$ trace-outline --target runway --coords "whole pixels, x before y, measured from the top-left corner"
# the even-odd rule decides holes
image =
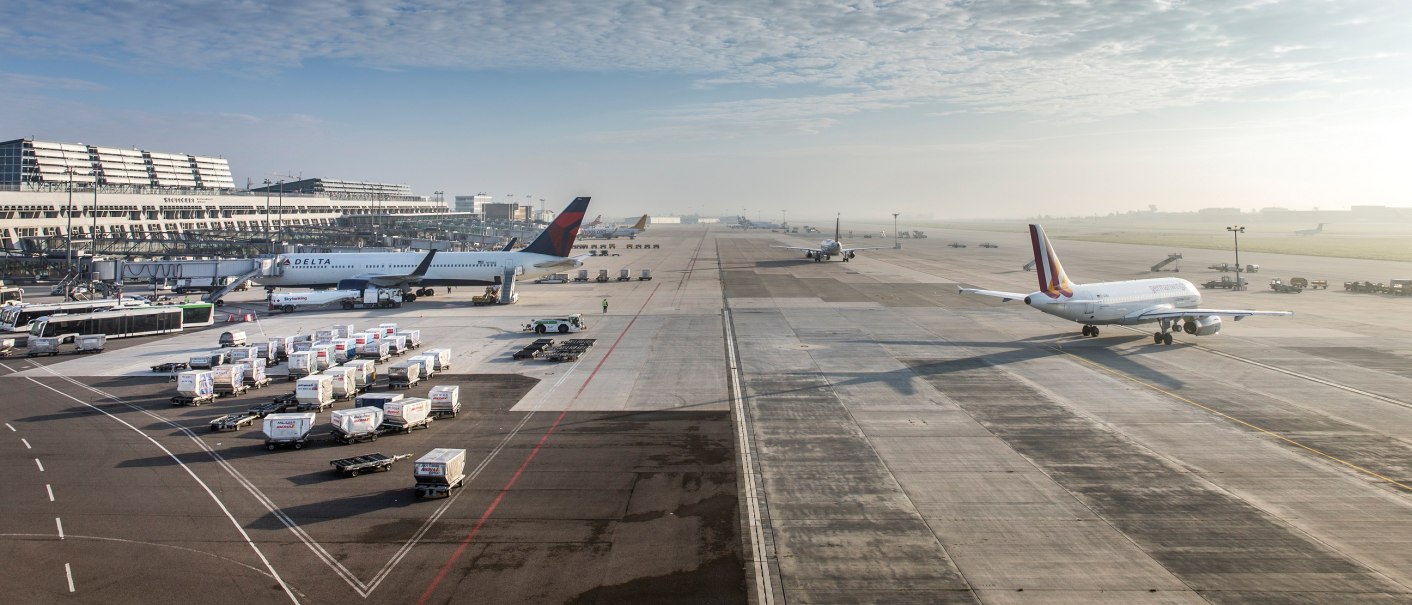
[[[214,346],[219,329],[140,341],[89,358],[0,359],[0,482],[0,550],[15,569],[0,578],[0,592],[24,602],[172,602],[198,595],[207,602],[984,603],[1398,603],[1412,601],[1412,369],[1412,335],[1403,320],[1409,299],[1328,290],[1288,295],[1259,291],[1203,291],[1208,307],[1295,310],[1296,316],[1227,322],[1221,334],[1153,346],[1150,331],[1106,326],[1098,339],[1017,303],[956,294],[957,285],[1032,291],[1025,234],[938,232],[894,250],[862,251],[854,262],[815,263],[769,244],[812,245],[811,239],[754,231],[656,226],[634,241],[663,247],[588,259],[585,269],[652,268],[653,281],[521,286],[519,305],[471,308],[460,291],[386,311],[297,313],[242,326],[274,336],[343,323],[398,322],[455,351],[452,375],[422,384],[460,384],[471,412],[420,431],[367,444],[266,452],[258,428],[210,434],[208,420],[288,389],[285,385],[195,409],[167,404],[171,384],[145,368]],[[472,481],[451,500],[415,501],[409,465],[346,480],[328,470],[328,459],[373,451],[420,454],[434,447],[466,447]],[[580,361],[563,364],[509,359],[530,337],[517,329],[534,316],[584,311],[597,345]],[[1132,278],[1169,251],[1150,247],[1055,240],[1070,277],[1086,281]],[[1253,254],[1265,277],[1412,276],[1405,264]],[[1216,251],[1188,251],[1183,277],[1199,283],[1220,273],[1191,269],[1225,259]],[[1000,249],[948,247],[958,240],[995,241]]]

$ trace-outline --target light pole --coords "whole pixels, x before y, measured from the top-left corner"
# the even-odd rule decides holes
[[[892,213],[894,220],[894,249],[901,249],[898,233],[898,218],[900,213]]]
[[[93,178],[93,197],[92,220],[92,227],[90,235],[91,243],[90,247],[91,261],[95,259],[97,254],[97,241],[98,235],[97,228],[98,206],[98,171],[96,168],[88,172]],[[89,274],[89,292],[92,293],[94,289],[92,265],[91,263]],[[121,285],[121,279],[117,279],[119,286]]]
[[[1236,282],[1235,286],[1235,290],[1245,290],[1241,275],[1242,268],[1239,259],[1239,250],[1238,246],[1239,234],[1245,232],[1245,227],[1241,226],[1232,226],[1225,229],[1233,233],[1234,241]]]
[[[72,166],[67,166],[64,171],[68,176],[68,200],[66,214],[66,228],[65,232],[66,246],[66,274],[71,275],[73,271],[72,227],[72,221],[73,203],[72,199],[73,187],[73,176],[75,172]]]
[[[271,235],[271,226],[269,185],[273,183],[268,179],[264,179],[263,183],[265,186],[266,199],[265,218],[264,230],[267,242],[267,248],[270,254],[274,254],[274,244]]]
[[[280,179],[278,182],[279,192],[279,199],[278,214],[279,222],[277,235],[279,235],[282,244],[284,239],[283,228],[283,188],[284,180]]]

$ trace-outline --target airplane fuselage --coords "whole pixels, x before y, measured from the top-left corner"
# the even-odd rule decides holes
[[[334,287],[342,280],[374,274],[409,274],[426,258],[426,252],[394,252],[390,253],[304,253],[279,255],[276,262],[282,267],[282,274],[259,279],[260,284],[269,287]],[[500,283],[506,267],[515,268],[516,279],[530,279],[576,266],[578,262],[562,257],[516,251],[483,251],[479,252],[441,252],[435,255],[429,268],[419,283],[426,286],[449,285],[490,285]]]
[[[821,242],[819,250],[821,254],[827,257],[840,255],[842,252],[841,245],[838,241],[831,239],[826,239]]]
[[[1159,308],[1174,309],[1200,308],[1201,295],[1193,284],[1181,278],[1156,278],[1149,279],[1076,285],[1072,289],[1072,296],[1055,296],[1037,291],[1025,297],[1026,304],[1048,314],[1087,325],[1131,325],[1158,321],[1137,319],[1143,312]]]

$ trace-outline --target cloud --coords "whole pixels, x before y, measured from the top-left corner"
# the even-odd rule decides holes
[[[0,8],[0,51],[11,56],[76,59],[123,69],[218,69],[254,77],[316,61],[336,61],[376,69],[523,70],[685,74],[701,87],[736,90],[752,99],[681,107],[655,116],[669,132],[694,122],[801,133],[828,126],[829,120],[857,112],[930,104],[974,112],[1011,112],[1078,120],[1282,94],[1292,97],[1320,90],[1384,89],[1402,86],[1409,66],[1403,26],[1412,19],[1410,3],[1232,0],[970,2],[801,0],[765,3],[746,0],[640,1],[390,0],[271,2],[256,0],[172,3],[56,0]],[[797,87],[819,92],[781,94]]]

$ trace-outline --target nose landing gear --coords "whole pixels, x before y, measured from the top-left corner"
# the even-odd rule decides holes
[[[1082,332],[1083,336],[1090,337],[1097,337],[1099,334],[1099,330],[1098,326],[1088,325],[1083,325]]]

